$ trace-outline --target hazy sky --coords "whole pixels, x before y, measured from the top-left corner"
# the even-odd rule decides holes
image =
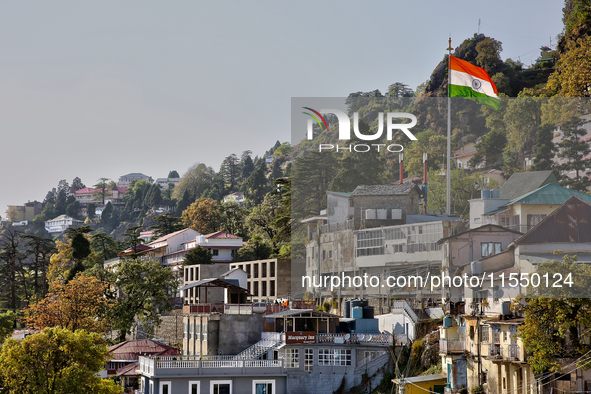
[[[555,37],[562,31],[562,1],[554,0],[481,2],[477,1],[239,1],[102,1],[98,2],[60,1],[17,1],[0,3],[0,118],[1,136],[0,171],[3,187],[0,196],[0,215],[5,216],[6,205],[40,199],[63,178],[70,182],[78,175],[88,187],[104,176],[116,180],[125,173],[141,172],[155,178],[164,177],[174,168],[182,175],[194,162],[203,162],[218,170],[223,157],[249,149],[260,155],[277,141],[290,140],[290,97],[341,97],[357,91],[386,90],[391,83],[403,82],[414,88],[426,80],[446,52],[448,35],[452,34],[454,48],[476,32],[481,18],[480,32],[503,42],[502,58],[519,59],[528,66],[539,54],[539,46],[557,43]]]

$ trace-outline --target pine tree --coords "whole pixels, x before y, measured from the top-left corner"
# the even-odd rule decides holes
[[[591,151],[588,143],[580,139],[587,134],[585,129],[581,128],[583,121],[578,118],[575,118],[563,124],[561,128],[563,132],[563,140],[558,144],[562,151],[557,155],[567,161],[556,168],[560,171],[568,172],[575,171],[575,178],[564,177],[561,182],[562,185],[580,191],[585,191],[591,185],[591,181],[588,176],[589,162],[585,160]]]
[[[553,160],[556,147],[553,142],[553,135],[554,125],[544,124],[538,129],[536,141],[536,153],[533,162],[532,170],[537,171],[550,170],[554,169],[554,162]]]

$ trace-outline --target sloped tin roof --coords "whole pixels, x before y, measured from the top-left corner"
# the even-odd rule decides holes
[[[499,192],[500,194],[500,198],[506,198],[511,200],[535,190],[549,183],[558,183],[551,170],[546,171],[534,171],[515,173],[502,185]]]
[[[573,196],[529,231],[514,242],[518,244],[560,243],[591,243],[591,205],[590,201],[579,198],[579,196]]]

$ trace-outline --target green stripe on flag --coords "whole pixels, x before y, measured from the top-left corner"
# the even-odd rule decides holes
[[[465,98],[470,99],[478,103],[483,105],[487,105],[497,110],[500,110],[500,98],[491,97],[483,93],[477,92],[471,88],[466,86],[456,85],[449,85],[449,97],[461,97]]]

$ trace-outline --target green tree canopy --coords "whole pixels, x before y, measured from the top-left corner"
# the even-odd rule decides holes
[[[41,333],[28,336],[22,340],[15,340],[11,338],[5,341],[0,352],[0,378],[4,387],[3,393],[12,394],[34,394],[77,393],[111,394],[120,393],[122,388],[111,380],[104,380],[97,375],[99,371],[103,369],[108,359],[108,349],[104,339],[100,335],[79,330],[75,332],[57,327],[44,329]]]
[[[169,299],[169,294],[175,294],[179,282],[170,268],[162,266],[159,261],[135,259],[124,259],[117,265],[116,276],[116,285],[123,295],[117,299],[116,305],[112,309],[113,329],[119,330],[119,341],[124,341],[136,321],[147,323],[156,327],[161,321],[161,315],[173,309]]]

